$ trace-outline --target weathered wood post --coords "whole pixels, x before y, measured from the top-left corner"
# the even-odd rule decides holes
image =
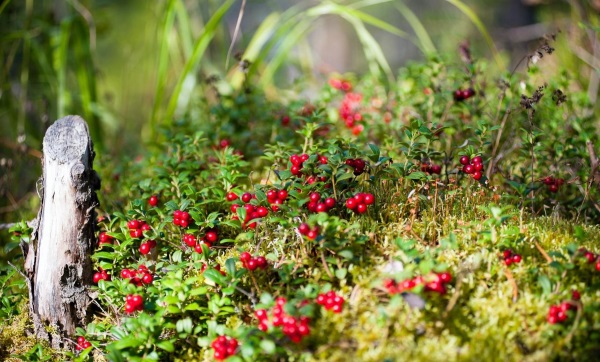
[[[35,223],[31,243],[22,245],[25,258],[25,268],[29,290],[30,304],[30,311],[37,337],[48,340],[54,348],[73,348],[74,346],[65,343],[63,338],[74,336],[76,326],[84,326],[88,309],[92,299],[87,288],[92,279],[93,270],[90,256],[94,248],[95,208],[99,205],[95,190],[99,189],[100,179],[93,169],[94,150],[86,122],[80,116],[68,116],[58,120],[47,130],[43,142],[43,185],[41,206]]]

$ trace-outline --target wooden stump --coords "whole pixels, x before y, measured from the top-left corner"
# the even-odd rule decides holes
[[[57,121],[47,130],[43,142],[43,185],[41,206],[35,223],[31,243],[22,245],[25,258],[25,268],[29,290],[30,304],[30,311],[37,337],[48,340],[53,348],[66,348],[73,349],[74,345],[64,342],[65,337],[74,337],[76,326],[84,326],[92,298],[88,287],[91,283],[93,275],[93,268],[90,256],[95,245],[95,208],[99,205],[95,190],[99,189],[100,179],[93,169],[94,150],[86,122],[80,116],[67,116]]]

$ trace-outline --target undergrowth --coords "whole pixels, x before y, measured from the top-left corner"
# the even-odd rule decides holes
[[[399,71],[396,83],[386,90],[373,78],[350,82],[351,76],[334,75],[314,99],[296,99],[285,105],[270,101],[247,80],[241,93],[219,94],[217,103],[202,105],[211,111],[192,113],[162,131],[166,141],[148,156],[119,169],[102,157],[96,167],[102,175],[102,207],[98,221],[98,249],[93,258],[98,271],[93,288],[98,291],[93,318],[72,337],[78,353],[53,351],[66,359],[127,361],[164,360],[201,361],[228,357],[228,361],[286,360],[423,361],[593,359],[600,344],[598,195],[595,122],[589,103],[565,73],[545,80],[534,64],[526,74],[488,74],[485,60],[454,64],[434,58]],[[9,314],[1,326],[19,324],[23,315]],[[14,228],[16,241],[28,232],[24,223]],[[43,351],[40,360],[51,353],[39,344],[33,347]],[[563,314],[554,316],[553,305]],[[4,349],[2,353],[24,354]]]

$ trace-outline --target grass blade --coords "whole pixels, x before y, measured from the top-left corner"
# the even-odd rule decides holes
[[[500,69],[504,70],[505,68],[504,64],[500,57],[499,53],[491,37],[481,19],[476,15],[474,11],[461,1],[459,0],[445,0],[450,3],[459,9],[462,13],[466,15],[477,28],[484,38],[489,47],[496,62]]]
[[[154,139],[158,121],[160,116],[159,112],[162,106],[167,80],[167,70],[169,59],[169,36],[172,30],[175,17],[175,6],[178,0],[170,0],[165,7],[165,11],[161,29],[162,29],[160,51],[159,49],[158,69],[156,91],[149,126],[150,139]]]
[[[397,9],[404,17],[412,28],[416,35],[419,41],[422,52],[428,55],[437,53],[437,50],[432,41],[426,29],[423,25],[419,19],[415,14],[405,3],[401,1],[395,3]]]
[[[189,82],[195,82],[194,74],[201,59],[212,38],[216,33],[223,17],[227,11],[233,4],[235,0],[227,0],[214,14],[209,20],[205,26],[202,33],[196,42],[191,56],[187,61],[174,89],[169,102],[165,116],[165,121],[171,123],[179,105],[180,108],[188,103],[183,97],[184,84],[188,89]],[[189,93],[185,93],[187,96]]]

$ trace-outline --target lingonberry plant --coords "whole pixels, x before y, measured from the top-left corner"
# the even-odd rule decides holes
[[[243,92],[220,94],[218,103],[204,105],[212,111],[189,113],[165,132],[164,148],[130,167],[117,181],[106,168],[105,198],[114,197],[101,211],[93,280],[98,312],[92,322],[72,335],[77,351],[91,347],[110,360],[217,360],[240,361],[275,360],[482,360],[585,359],[593,354],[599,342],[597,335],[600,237],[596,225],[600,216],[595,128],[590,105],[576,90],[565,99],[548,95],[576,88],[565,73],[545,82],[534,66],[527,73],[488,73],[486,61],[470,61],[465,67],[435,59],[403,68],[387,90],[375,79],[334,75],[313,100],[295,99],[284,105],[271,101],[248,83]],[[12,231],[26,236],[31,230],[20,224]],[[72,359],[91,357],[84,351]]]

